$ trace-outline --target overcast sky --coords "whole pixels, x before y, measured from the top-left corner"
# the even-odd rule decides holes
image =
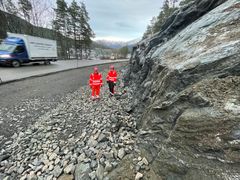
[[[90,22],[91,26],[94,31],[96,35],[96,39],[103,39],[130,40],[141,37],[150,21],[152,17],[158,15],[162,4],[162,0],[84,0],[91,19]]]

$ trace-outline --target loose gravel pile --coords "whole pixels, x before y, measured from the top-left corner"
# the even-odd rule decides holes
[[[147,166],[148,162],[145,157],[140,157],[137,151],[136,138],[137,134],[135,118],[129,114],[129,106],[132,100],[132,91],[122,87],[120,82],[117,88],[117,95],[110,97],[106,86],[102,87],[101,99],[93,101],[90,98],[90,91],[88,87],[84,87],[77,91],[68,95],[65,102],[58,105],[58,107],[43,116],[37,118],[36,122],[28,127],[26,131],[14,134],[11,139],[4,144],[0,154],[0,179],[9,180],[9,179],[32,180],[43,180],[60,179],[69,180],[74,179],[78,180],[89,179],[109,179],[108,174],[117,168],[122,159],[127,155],[132,154],[136,157],[136,175],[135,179],[140,179],[144,175],[140,172],[140,166]]]

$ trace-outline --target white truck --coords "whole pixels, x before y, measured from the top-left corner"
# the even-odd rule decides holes
[[[24,63],[39,62],[44,62],[44,64],[50,64],[51,61],[57,61],[57,44],[55,40],[52,40],[38,37],[21,34],[9,33],[7,33],[8,37],[4,40],[3,41],[0,46],[0,64],[12,65],[14,67],[18,67],[22,64]]]

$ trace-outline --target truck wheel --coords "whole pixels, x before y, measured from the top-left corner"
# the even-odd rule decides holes
[[[20,67],[21,63],[19,61],[15,60],[13,61],[12,62],[12,66],[16,68],[19,67]]]
[[[44,61],[44,65],[48,65],[52,63],[51,62],[47,60],[48,61]]]

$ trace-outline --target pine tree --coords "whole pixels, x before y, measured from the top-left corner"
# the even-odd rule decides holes
[[[77,43],[77,37],[80,31],[81,26],[80,25],[80,15],[81,11],[80,13],[81,8],[80,7],[75,0],[73,0],[70,7],[69,8],[69,13],[70,17],[69,22],[69,29],[70,33],[69,33],[72,38],[73,36],[74,41],[75,57],[78,58]]]
[[[147,38],[151,36],[155,33],[154,29],[154,25],[155,26],[157,22],[157,18],[155,17],[153,17],[150,23],[150,25],[148,25],[146,30],[143,36],[143,39]]]
[[[58,8],[54,9],[56,16],[54,21],[53,22],[53,27],[56,32],[58,42],[60,43],[61,51],[61,56],[67,58],[67,40],[66,38],[67,34],[68,12],[68,8],[66,2],[63,0],[57,0],[57,7]]]
[[[178,9],[175,6],[176,0],[171,0],[171,4],[169,0],[165,0],[163,4],[163,6],[159,14],[155,20],[153,19],[151,20],[151,24],[148,26],[146,31],[143,36],[143,39],[148,37],[150,34],[154,34],[160,31],[162,27],[166,21],[174,12],[174,11]]]
[[[66,57],[66,52],[64,52],[64,49],[68,51],[69,51],[72,44],[74,44],[75,54],[76,58],[78,58],[78,52],[80,52],[80,56],[82,60],[83,56],[83,51],[87,57],[90,55],[90,49],[92,41],[91,39],[94,35],[94,34],[88,22],[90,19],[84,3],[79,4],[74,0],[71,3],[69,8],[64,0],[57,0],[57,8],[53,10],[55,10],[56,17],[53,23],[54,30],[57,32],[57,38],[60,43],[60,45],[62,48],[62,53],[61,55]]]
[[[92,41],[91,38],[94,37],[94,34],[89,24],[89,21],[90,19],[85,5],[82,1],[80,8],[81,6],[80,21],[80,26],[79,42],[80,54],[81,60],[83,57],[83,52],[85,52],[86,58],[88,58],[90,54],[91,50],[91,45]]]
[[[18,0],[18,2],[20,10],[21,11],[24,18],[26,20],[29,22],[30,20],[30,13],[32,9],[32,5],[30,1],[28,0]]]
[[[126,58],[128,53],[128,48],[129,47],[125,46],[121,48],[120,47],[119,52],[122,58]]]
[[[148,25],[146,30],[143,35],[143,38],[141,39],[145,39],[151,36],[152,34],[152,27],[149,25]]]
[[[66,35],[67,19],[68,8],[66,2],[63,0],[57,0],[57,8],[55,9],[54,10],[56,14],[56,17],[53,23],[54,25],[54,29],[64,35]]]

